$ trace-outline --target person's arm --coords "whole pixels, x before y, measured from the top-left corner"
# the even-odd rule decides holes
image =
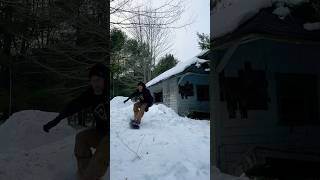
[[[88,90],[87,91],[83,93],[78,97],[76,98],[66,105],[56,118],[54,118],[54,119],[43,126],[44,131],[49,132],[50,129],[58,124],[61,120],[74,114],[89,106],[90,106],[89,97],[90,99],[90,94]]]
[[[136,91],[130,95],[124,102],[125,103],[130,99],[131,99],[139,94],[139,93],[140,92]]]

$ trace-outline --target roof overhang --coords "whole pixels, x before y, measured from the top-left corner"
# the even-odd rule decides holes
[[[320,41],[316,41],[308,39],[299,38],[287,36],[279,36],[267,34],[259,33],[248,33],[250,34],[245,34],[237,38],[231,39],[233,40],[225,41],[219,40],[220,43],[216,44],[212,47],[212,51],[224,49],[228,49],[224,55],[221,60],[216,60],[215,67],[215,71],[217,72],[221,72],[228,63],[232,56],[236,50],[240,45],[248,43],[259,40],[268,40],[280,42],[292,43],[296,44],[315,45],[320,45]]]

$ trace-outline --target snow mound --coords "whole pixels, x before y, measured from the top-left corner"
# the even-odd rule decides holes
[[[50,130],[50,133],[47,133],[42,130],[42,126],[49,121],[56,117],[57,113],[45,112],[34,110],[28,110],[15,113],[0,126],[0,144],[2,145],[0,151],[0,164],[1,168],[0,173],[0,179],[11,180],[18,180],[22,179],[27,180],[55,180],[59,179],[64,180],[72,180],[76,179],[76,160],[74,156],[74,142],[77,131],[68,126],[66,119],[62,120],[58,125]]]
[[[44,180],[42,179],[51,180],[61,179],[63,180],[76,179],[71,177],[76,177],[76,160],[73,154],[74,136],[69,136],[56,141],[56,142],[45,145],[29,150],[17,152],[12,152],[0,153],[0,163],[1,167],[0,174],[0,179],[11,180],[18,180],[22,179],[27,180]]]
[[[142,120],[141,128],[139,130],[129,129],[129,122],[133,115],[132,109],[134,104],[127,105],[123,105],[124,97],[113,98],[111,105],[111,124],[110,141],[111,145],[110,149],[111,159],[111,180],[133,179],[146,180],[178,180],[176,179],[192,180],[197,179],[206,180],[210,180],[210,131],[208,121],[198,121],[183,117],[178,116],[173,110],[162,104],[154,105],[145,114]]]
[[[200,64],[204,62],[208,62],[205,60],[200,59],[197,57],[201,56],[207,52],[208,51],[202,51],[202,52],[193,58],[190,59],[185,61],[181,61],[178,63],[172,68],[164,72],[150,81],[146,84],[147,87],[151,86],[161,81],[169,78],[174,75],[182,72],[187,68],[193,64],[198,63],[196,64]]]
[[[8,119],[7,119],[5,123],[0,126],[0,143],[6,145],[1,147],[1,152],[23,151],[32,149],[39,146],[45,145],[49,143],[54,142],[72,134],[75,132],[71,127],[67,125],[67,121],[62,119],[62,122],[55,127],[51,129],[50,134],[43,132],[42,126],[49,121],[56,117],[57,113],[42,112],[35,110],[27,110],[15,113]]]
[[[110,106],[113,108],[121,108],[129,106],[132,104],[133,104],[133,102],[129,100],[129,101],[125,103],[122,101],[124,101],[129,97],[118,96],[116,97],[114,97],[110,102]]]

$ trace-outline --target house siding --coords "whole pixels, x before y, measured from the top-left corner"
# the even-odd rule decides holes
[[[163,104],[171,108],[175,111],[177,112],[178,110],[177,100],[178,90],[176,77],[172,77],[172,78],[167,79],[149,87],[149,91],[150,90],[152,95],[154,95],[154,93],[161,92],[162,90],[163,96]]]
[[[193,84],[193,88],[194,96],[190,96],[187,98],[182,98],[182,97],[179,93],[178,98],[178,102],[179,100],[178,107],[178,113],[181,115],[187,115],[191,112],[195,112],[193,111],[200,112],[209,112],[209,101],[198,101],[197,92],[197,88],[196,90],[197,85],[208,85],[209,83],[209,78],[207,74],[192,74],[180,77],[184,79],[180,80],[180,84],[183,84],[187,82],[191,82]]]
[[[253,68],[259,70],[264,70],[266,73],[266,78],[268,82],[267,92],[270,98],[268,105],[268,110],[248,110],[248,118],[241,119],[238,111],[235,119],[230,119],[228,115],[227,106],[225,101],[220,101],[219,94],[219,88],[215,88],[216,92],[211,92],[214,101],[212,106],[211,113],[218,113],[212,116],[215,127],[215,153],[216,157],[214,159],[218,167],[224,172],[233,173],[233,165],[243,157],[244,153],[253,147],[260,146],[264,147],[283,148],[293,150],[306,150],[316,152],[320,152],[320,144],[318,143],[320,135],[320,126],[316,125],[291,126],[279,124],[277,96],[276,86],[275,73],[309,73],[316,74],[318,79],[318,98],[320,97],[319,86],[320,72],[319,53],[320,49],[319,46],[310,46],[265,40],[259,40],[249,43],[240,45],[224,68],[225,75],[229,77],[238,76],[238,70],[243,68],[245,62],[251,62]],[[219,86],[219,82],[212,80],[213,86]],[[218,78],[217,72],[211,74],[213,78]]]
[[[209,85],[209,79],[208,74],[185,73],[178,76],[175,76],[160,82],[150,87],[149,88],[152,94],[163,91],[163,104],[171,108],[181,116],[187,116],[191,112],[195,111],[200,112],[209,112],[209,101],[197,101],[196,85]],[[181,94],[179,94],[179,87],[178,83],[183,84],[187,82],[188,81],[193,84],[193,89],[194,95],[186,98],[182,98]]]

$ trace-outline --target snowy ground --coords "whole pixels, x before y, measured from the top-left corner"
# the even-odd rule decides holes
[[[139,130],[129,129],[129,119],[134,116],[132,110],[133,106],[132,102],[123,103],[124,97],[116,97],[111,102],[111,180],[192,180],[196,179],[201,180],[210,180],[210,133],[208,121],[198,121],[178,116],[173,110],[163,105],[153,105],[145,115],[142,120],[141,128]]]
[[[67,125],[66,119],[48,133],[42,132],[42,125],[51,120],[57,115],[57,113],[53,113],[29,110],[16,113],[8,119],[5,123],[0,126],[0,142],[1,146],[0,151],[0,179],[3,180],[76,180],[76,162],[73,154],[74,140],[76,130]]]
[[[132,110],[132,102],[123,103],[124,97],[116,97],[111,102],[111,180],[118,180],[210,180],[210,156],[209,148],[210,140],[209,125],[208,121],[198,121],[178,116],[175,112],[163,105],[155,105],[150,108],[149,112],[145,114],[140,130],[129,129],[129,118],[133,115]],[[75,180],[76,162],[73,155],[74,137],[77,131],[68,126],[66,121],[62,122],[48,133],[42,132],[42,125],[55,117],[57,113],[44,112],[31,110],[16,113],[0,126],[0,179],[7,180]],[[213,180],[247,180],[244,177],[238,178],[220,173],[218,169],[214,168]]]

